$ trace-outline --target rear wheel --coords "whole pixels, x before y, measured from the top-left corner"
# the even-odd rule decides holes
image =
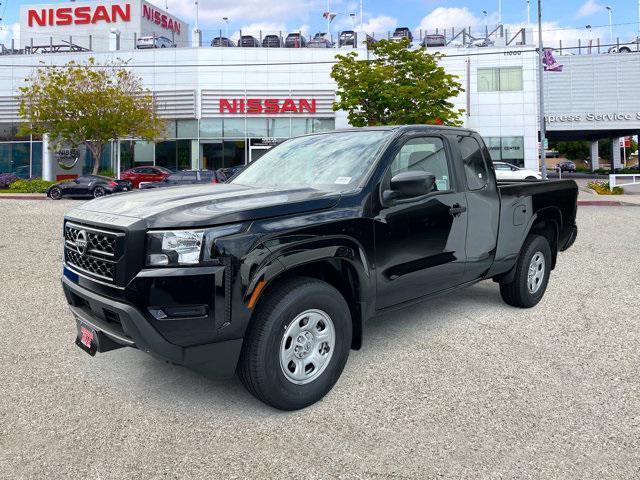
[[[255,318],[246,335],[238,368],[239,377],[249,392],[265,403],[282,410],[296,410],[310,405],[321,399],[333,386],[338,379],[345,365],[350,351],[352,330],[350,313],[347,303],[339,292],[327,283],[310,278],[298,277],[277,286],[269,292],[255,313]]]
[[[98,186],[94,188],[93,193],[94,198],[99,198],[105,195],[105,191],[104,187]]]
[[[522,308],[529,308],[535,306],[542,298],[546,290],[549,278],[552,259],[550,246],[546,237],[532,234],[527,237],[521,254],[517,261],[515,274],[511,282],[500,282],[500,292],[503,299],[507,304]]]
[[[49,197],[53,200],[57,200],[61,199],[62,195],[62,190],[58,187],[52,187],[49,191]]]

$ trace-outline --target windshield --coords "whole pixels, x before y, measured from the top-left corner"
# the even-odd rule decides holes
[[[363,131],[352,131],[304,136],[291,139],[270,150],[234,178],[230,183],[266,187],[312,186],[316,188],[333,189],[342,191],[353,190],[370,168],[374,161],[380,148],[392,134],[390,130],[367,130]]]

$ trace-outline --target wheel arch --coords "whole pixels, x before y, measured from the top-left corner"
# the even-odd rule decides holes
[[[352,320],[352,349],[359,349],[362,344],[364,320],[369,316],[368,308],[371,285],[371,276],[364,251],[356,245],[343,245],[323,246],[313,250],[306,249],[302,250],[296,249],[274,257],[270,261],[270,267],[259,269],[263,272],[270,271],[269,275],[256,274],[247,287],[245,295],[245,302],[252,309],[247,327],[249,329],[254,320],[254,314],[273,288],[293,277],[310,277],[326,282],[341,293],[349,306]],[[258,298],[251,302],[254,294]]]

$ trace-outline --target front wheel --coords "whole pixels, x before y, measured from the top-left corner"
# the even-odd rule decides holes
[[[62,195],[62,190],[58,187],[52,187],[49,191],[49,192],[48,196],[53,200],[57,200],[61,199]]]
[[[268,297],[259,305],[245,339],[238,367],[239,377],[248,391],[265,403],[282,410],[298,410],[319,401],[333,386],[340,376],[348,358],[351,344],[352,328],[350,312],[347,303],[339,292],[329,284],[315,279],[300,277],[288,280],[265,293]]]
[[[93,193],[93,197],[95,198],[99,198],[105,195],[105,190],[103,187],[99,186],[98,186],[94,188]]]
[[[520,256],[517,261],[515,274],[511,282],[500,282],[500,292],[503,299],[507,304],[522,308],[529,308],[535,306],[542,298],[546,290],[549,278],[552,261],[551,248],[546,237],[532,234],[527,237]]]

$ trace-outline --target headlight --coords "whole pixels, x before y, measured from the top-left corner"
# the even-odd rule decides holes
[[[223,236],[239,232],[242,226],[237,224],[204,230],[182,230],[151,232],[147,233],[147,255],[146,262],[148,266],[164,266],[195,265],[212,260],[211,251],[202,251],[206,249],[212,249],[215,240]]]

